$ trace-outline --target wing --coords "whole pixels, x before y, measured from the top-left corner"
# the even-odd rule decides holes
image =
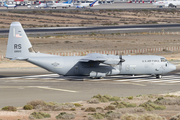
[[[87,55],[81,59],[80,60],[79,62],[90,62],[95,61],[93,62],[98,62],[108,65],[118,65],[120,61],[120,58],[119,60],[118,56],[113,55],[109,55],[96,53],[92,53]]]
[[[80,62],[88,62],[92,61],[103,62],[107,60],[107,57],[106,59],[105,55],[97,53],[92,53],[87,55],[81,59],[80,58]]]

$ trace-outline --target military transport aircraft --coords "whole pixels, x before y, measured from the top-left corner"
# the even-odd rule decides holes
[[[8,41],[6,54],[6,58],[10,59],[11,60],[21,60],[29,62],[45,69],[52,72],[56,73],[60,75],[71,76],[79,76],[86,75],[92,78],[99,78],[104,77],[110,75],[133,75],[141,74],[153,75],[157,77],[155,78],[161,78],[161,75],[172,71],[176,69],[176,66],[168,62],[164,57],[151,55],[136,55],[130,56],[132,55],[120,56],[95,53],[89,54],[85,56],[60,56],[45,54],[37,52],[38,53],[34,52],[34,51],[30,42],[20,23],[18,22],[12,22],[10,26],[10,29]]]

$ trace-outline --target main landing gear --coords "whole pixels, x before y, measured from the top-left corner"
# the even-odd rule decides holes
[[[156,75],[157,80],[158,79],[161,79],[162,77],[162,75]]]

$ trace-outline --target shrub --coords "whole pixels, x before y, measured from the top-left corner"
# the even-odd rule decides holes
[[[169,120],[179,120],[180,118],[180,113],[179,113],[175,115],[170,118]]]
[[[46,106],[48,105],[53,106],[57,105],[57,103],[53,102],[45,102]]]
[[[39,105],[44,106],[47,104],[42,100],[34,100],[29,102],[28,101],[27,105],[32,105],[33,107],[34,108]]]
[[[152,101],[148,101],[144,103],[139,105],[140,107],[144,107],[144,109],[148,111],[157,110],[162,110],[166,109],[166,106],[160,105],[158,105],[152,102]]]
[[[96,110],[102,112],[105,110],[101,107],[97,107]]]
[[[155,101],[153,102],[160,105],[180,105],[180,98],[175,98],[177,99],[170,99],[172,100],[168,99],[162,99],[158,100],[158,99]]]
[[[62,119],[66,119],[67,120],[76,118],[75,117],[75,115],[74,114],[70,114],[65,112],[61,112],[60,114],[56,116],[56,118],[57,120]]]
[[[34,112],[30,114],[29,118],[32,119],[37,119],[50,118],[51,116],[51,115],[47,113],[38,112]]]
[[[120,97],[114,96],[110,98],[110,101],[120,101],[121,100]]]
[[[94,117],[92,116],[88,116],[88,120],[94,120]]]
[[[115,107],[119,108],[126,108],[126,106],[124,104],[120,104]]]
[[[103,96],[99,94],[97,95],[92,97],[92,98],[96,98],[101,102],[108,102],[109,100]]]
[[[4,111],[17,111],[17,108],[13,106],[6,106],[1,109]]]
[[[104,102],[115,101],[120,101],[121,100],[120,97],[114,96],[113,97],[109,95],[107,95],[107,94],[103,96],[99,94],[92,97],[93,98],[97,98],[100,102]]]
[[[120,102],[115,102],[110,104],[116,105],[117,108],[124,108],[131,107],[135,107],[138,106],[134,103],[130,103],[122,102],[118,103]]]
[[[145,111],[144,108],[135,108],[134,111],[137,112],[144,112]]]
[[[92,113],[94,114],[90,114],[96,119],[101,119],[105,118],[105,115],[101,113]]]
[[[33,108],[33,106],[31,105],[26,105],[22,108],[25,110],[32,110]]]
[[[36,106],[34,109],[36,109],[40,111],[55,111],[66,110],[70,110],[71,108],[75,108],[75,105],[71,103],[58,104],[53,102],[48,102],[50,103],[45,103],[45,105],[41,105],[41,104]]]
[[[113,106],[107,106],[103,109],[106,110],[115,110],[115,107]]]
[[[76,107],[80,107],[84,105],[78,103],[74,103],[74,104]]]
[[[130,100],[134,99],[133,98],[133,96],[126,97]]]
[[[121,119],[122,120],[138,120],[139,116],[135,114],[126,114],[122,116]]]
[[[96,112],[96,109],[92,107],[88,107],[90,108],[86,108],[85,112]]]
[[[95,109],[104,109],[102,107],[98,107]]]
[[[144,114],[146,115],[142,115],[141,118],[143,120],[162,120],[166,119],[162,117],[155,114]]]
[[[128,103],[126,107],[135,107],[138,106],[134,103]]]
[[[75,108],[71,108],[70,111],[76,111],[76,109]]]
[[[120,101],[121,100],[120,97],[114,96],[112,97],[111,95],[107,95],[107,94],[102,97],[104,97],[110,101]]]
[[[173,95],[166,95],[163,97],[177,97],[179,96]]]
[[[120,119],[122,115],[122,113],[121,112],[117,113],[112,111],[110,111],[105,114],[107,119],[108,120],[114,120],[115,118]]]
[[[121,104],[119,102],[116,101],[110,104],[115,105]]]
[[[88,103],[94,104],[98,104],[99,102],[100,101],[96,98],[93,98],[89,100],[88,99]]]

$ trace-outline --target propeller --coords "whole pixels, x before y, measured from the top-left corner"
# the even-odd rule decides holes
[[[119,71],[123,70],[122,69],[122,62],[126,62],[124,61],[126,60],[122,59],[122,54],[120,54],[119,57],[120,60],[118,64],[119,66]]]

